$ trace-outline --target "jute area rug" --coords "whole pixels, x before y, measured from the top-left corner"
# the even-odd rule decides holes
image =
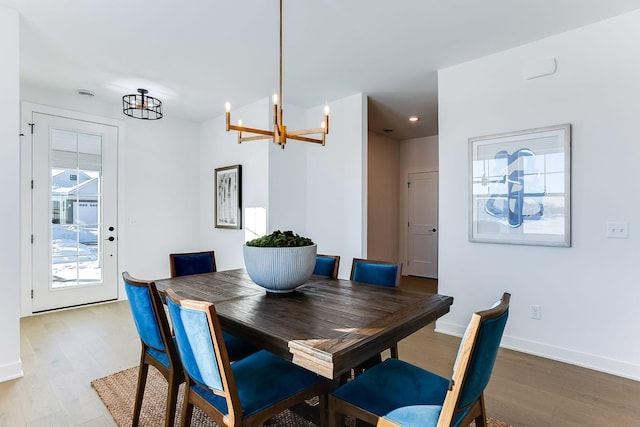
[[[133,367],[92,381],[91,384],[111,414],[114,420],[120,427],[131,426],[137,381],[138,367]],[[141,411],[139,426],[155,427],[164,425],[166,403],[167,383],[163,376],[154,368],[150,366]],[[317,427],[317,425],[288,410],[278,415],[271,420],[269,427]],[[204,412],[197,408],[194,408],[191,427],[218,427]],[[180,388],[176,411],[175,426],[179,425],[181,411],[184,383]],[[489,427],[510,427],[509,425],[489,417],[488,422]],[[347,425],[354,425],[353,420],[347,420]]]

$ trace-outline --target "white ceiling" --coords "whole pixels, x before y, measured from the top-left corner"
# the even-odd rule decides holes
[[[0,0],[0,4],[15,8],[20,12],[21,79],[23,83],[71,93],[78,89],[92,89],[99,101],[120,105],[122,96],[142,87],[163,101],[165,117],[177,117],[201,121],[223,114],[225,101],[241,106],[269,96],[278,85],[278,0]],[[406,139],[437,134],[437,70],[624,13],[640,7],[638,0],[284,0],[283,94],[286,102],[306,108],[361,92],[369,96],[369,124],[372,131],[381,132],[385,128],[394,129],[388,136],[395,139]],[[416,125],[407,122],[408,115],[418,115],[421,119]]]

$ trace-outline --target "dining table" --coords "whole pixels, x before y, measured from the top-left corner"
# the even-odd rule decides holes
[[[183,298],[212,302],[224,330],[258,347],[262,348],[329,379],[337,378],[449,312],[453,300],[450,296],[363,283],[314,275],[294,291],[282,294],[270,293],[253,282],[244,268],[158,280],[154,282],[160,292],[170,288]]]

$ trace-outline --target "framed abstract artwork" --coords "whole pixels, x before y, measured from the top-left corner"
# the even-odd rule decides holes
[[[234,165],[215,169],[215,209],[215,228],[242,229],[242,220],[241,203],[242,197],[241,192],[242,188],[241,173],[241,165]]]
[[[469,241],[476,242],[570,247],[571,243],[570,221],[570,166],[571,124],[553,126],[473,138],[469,138],[470,178],[470,224]]]

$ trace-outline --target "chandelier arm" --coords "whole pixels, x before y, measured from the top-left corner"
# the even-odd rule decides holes
[[[286,136],[290,137],[299,135],[318,134],[327,133],[324,128],[315,128],[317,129],[298,130],[292,131],[288,131]]]
[[[287,138],[300,141],[309,142],[320,144],[324,144],[323,140],[321,139],[310,138],[302,136],[296,135],[287,134]]]
[[[230,123],[229,128],[229,130],[235,130],[241,132],[248,132],[257,134],[261,135],[265,135],[273,137],[273,131],[269,131],[241,126],[231,125]]]
[[[272,138],[272,135],[257,135],[259,136],[243,137],[239,138],[239,142],[251,141],[255,140],[259,140]]]

